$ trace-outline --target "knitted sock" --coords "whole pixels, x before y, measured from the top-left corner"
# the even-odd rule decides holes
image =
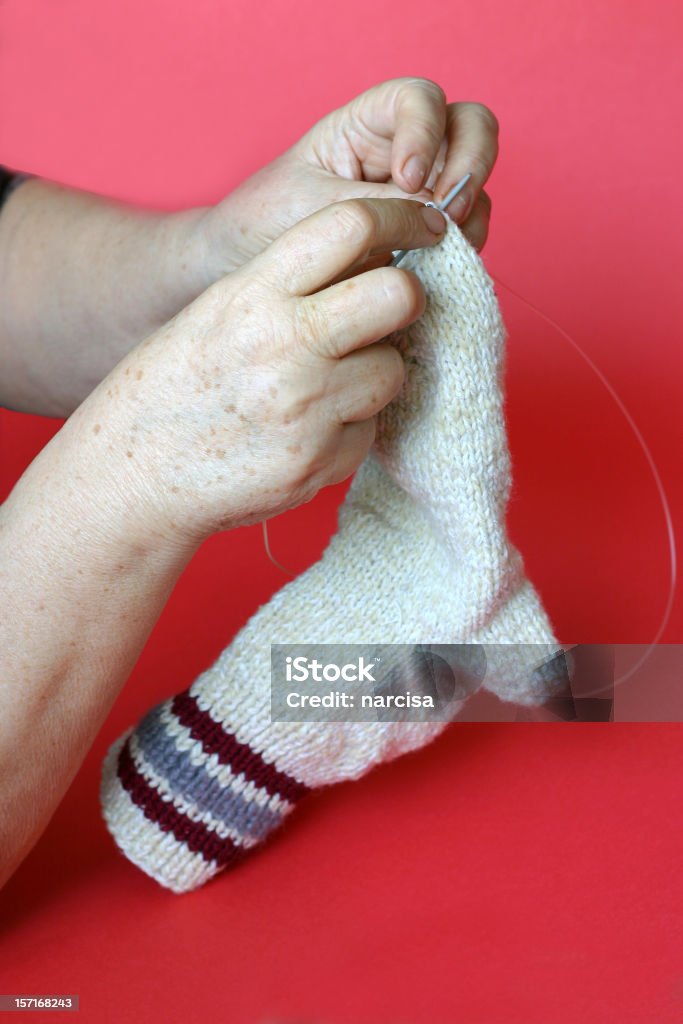
[[[339,528],[319,562],[281,590],[254,615],[216,662],[183,693],[157,706],[113,745],[104,763],[101,795],[106,823],[123,854],[163,885],[179,893],[198,887],[264,839],[310,789],[361,776],[373,766],[426,744],[446,726],[442,721],[302,722],[270,720],[270,644],[484,644],[489,655],[485,684],[504,699],[538,704],[564,687],[562,672],[547,658],[559,649],[538,597],[523,573],[522,558],[507,540],[503,521],[509,486],[509,464],[502,408],[501,380],[504,331],[492,284],[478,255],[454,225],[438,247],[413,253],[405,260],[421,276],[428,295],[427,310],[419,322],[393,337],[408,366],[402,395],[379,417],[376,447],[358,471],[339,513]],[[537,644],[535,664],[546,661],[542,671],[520,661],[520,644]],[[456,713],[466,695],[450,708]]]

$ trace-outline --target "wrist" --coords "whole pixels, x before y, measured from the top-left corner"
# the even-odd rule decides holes
[[[245,203],[241,202],[232,193],[216,205],[203,210],[194,227],[193,247],[201,263],[205,289],[221,278],[237,270],[252,258],[250,220],[248,209]]]
[[[187,210],[166,214],[145,225],[143,229],[146,233],[145,248],[152,260],[160,262],[160,284],[165,298],[164,308],[159,310],[153,322],[149,324],[148,335],[158,329],[232,268],[225,269],[221,263],[219,247],[214,241],[212,227],[213,207],[196,207]]]
[[[307,179],[300,180],[299,173],[303,160],[299,146],[295,146],[252,174],[218,204],[203,211],[203,219],[198,228],[203,239],[206,269],[212,282],[238,269],[264,250],[272,241],[308,212],[307,202],[301,203],[302,188],[308,200]],[[299,207],[303,209],[298,217],[292,211]]]
[[[88,566],[84,578],[71,580],[76,586],[96,585],[113,575],[123,583],[128,576],[132,581],[141,574],[177,578],[202,541],[161,514],[142,451],[133,455],[127,440],[132,431],[120,402],[103,403],[97,389],[68,420],[22,476],[1,510],[6,524],[19,523],[25,549],[41,562],[41,547],[52,550],[62,572],[71,579],[76,565]],[[115,372],[106,380],[116,389]]]

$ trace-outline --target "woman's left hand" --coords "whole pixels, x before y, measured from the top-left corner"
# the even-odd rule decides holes
[[[221,203],[207,212],[205,222],[211,263],[218,262],[226,273],[249,260],[295,223],[326,205],[351,198],[410,198],[438,203],[468,171],[473,177],[449,207],[448,213],[478,251],[486,244],[492,204],[484,188],[498,155],[498,121],[486,106],[473,102],[448,103],[441,87],[426,78],[398,78],[377,85],[322,119],[288,151],[245,181]]]

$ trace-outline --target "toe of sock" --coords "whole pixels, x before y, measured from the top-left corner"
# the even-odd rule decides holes
[[[138,804],[121,779],[121,759],[132,729],[124,733],[110,748],[103,765],[100,792],[102,811],[105,823],[116,844],[125,857],[161,885],[176,893],[191,891],[204,884],[220,870],[216,862],[193,850],[175,834],[172,828],[165,828],[147,816],[144,808]]]
[[[538,595],[528,580],[523,580],[522,584],[507,600],[487,628],[477,636],[476,641],[484,645],[487,659],[487,673],[484,686],[503,700],[529,706],[538,706],[565,693],[567,685],[567,666],[549,620]]]

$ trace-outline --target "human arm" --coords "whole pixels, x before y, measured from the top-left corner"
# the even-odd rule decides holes
[[[448,103],[439,85],[423,79],[407,78],[381,83],[322,119],[290,149],[252,176],[216,206],[169,214],[150,214],[116,202],[35,179],[23,183],[9,198],[0,218],[0,357],[4,371],[0,383],[0,403],[22,410],[56,416],[67,416],[123,355],[216,280],[258,254],[286,229],[324,206],[351,198],[412,196],[419,199],[440,198],[469,170],[474,175],[463,195],[468,204],[464,210],[453,204],[449,212],[478,249],[485,243],[491,204],[483,188],[496,160],[498,125],[490,110],[478,103]],[[402,170],[413,155],[432,168],[424,188]]]
[[[126,679],[175,582],[199,544],[212,533],[272,515],[310,499],[320,487],[344,479],[361,463],[374,437],[374,415],[395,396],[403,380],[403,366],[396,350],[379,339],[420,316],[425,296],[416,277],[398,268],[363,269],[377,254],[392,248],[431,245],[444,233],[429,228],[417,203],[362,201],[331,206],[293,228],[246,267],[215,284],[172,321],[130,352],[87,398],[28,469],[0,511],[0,887],[38,839]]]
[[[11,192],[0,214],[0,405],[23,411],[61,417],[69,414],[132,347],[159,327],[221,275],[208,272],[200,227],[204,212],[200,208],[172,214],[149,213],[112,200],[31,177]]]

